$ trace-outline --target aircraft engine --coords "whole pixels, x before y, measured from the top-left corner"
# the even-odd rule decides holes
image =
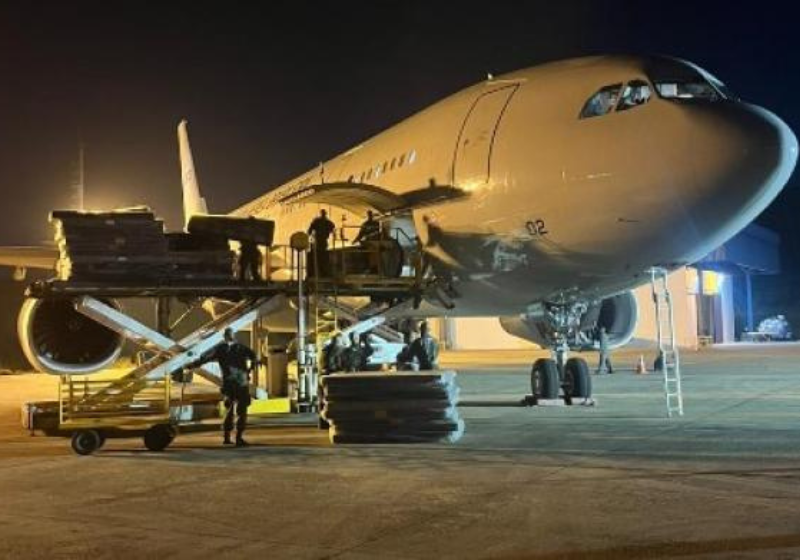
[[[107,367],[115,361],[121,352],[124,341],[121,336],[80,313],[75,309],[73,301],[66,299],[39,299],[29,298],[23,304],[18,319],[18,334],[21,346],[29,362],[39,371],[52,374],[89,374]],[[119,304],[114,301],[104,301],[111,306],[119,310]]]
[[[631,340],[638,321],[638,305],[632,291],[627,291],[591,304],[578,318],[579,325],[570,338],[570,349],[575,350],[589,350],[597,347],[600,327],[605,327],[609,337],[610,348],[622,347]],[[543,305],[528,314],[500,318],[501,325],[508,333],[523,339],[531,341],[545,348],[554,347],[556,329],[554,307]]]

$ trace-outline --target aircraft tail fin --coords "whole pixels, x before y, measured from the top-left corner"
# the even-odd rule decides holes
[[[201,196],[194,165],[193,158],[189,141],[186,120],[182,120],[178,126],[178,135],[183,197],[183,205],[185,226],[187,226],[191,216],[207,214],[208,210],[205,199]]]

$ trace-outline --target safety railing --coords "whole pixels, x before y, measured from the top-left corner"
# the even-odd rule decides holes
[[[129,385],[122,389],[115,388],[116,379],[106,379],[100,380],[83,376],[61,376],[59,383],[59,420],[62,427],[89,426],[121,426],[139,423],[152,423],[154,419],[168,420],[170,412],[171,385],[169,376],[156,380],[142,379],[134,385]]]

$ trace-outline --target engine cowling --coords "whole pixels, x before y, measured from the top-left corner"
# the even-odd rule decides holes
[[[580,317],[579,326],[574,332],[569,342],[571,350],[585,350],[597,347],[600,327],[605,327],[609,340],[609,347],[614,348],[624,346],[632,339],[638,320],[638,305],[632,291],[627,291],[591,304]],[[508,333],[546,348],[554,347],[556,341],[555,337],[556,327],[553,321],[553,316],[547,306],[542,305],[538,311],[516,316],[500,318],[501,325]]]
[[[123,337],[77,311],[72,300],[64,299],[39,299],[29,298],[23,304],[18,319],[18,335],[22,349],[30,363],[39,371],[52,374],[87,374],[96,372],[109,366],[119,357],[124,341]],[[112,301],[104,301],[111,306],[119,310],[119,303]]]

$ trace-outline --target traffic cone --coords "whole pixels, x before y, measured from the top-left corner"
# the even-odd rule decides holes
[[[640,354],[639,360],[635,367],[635,373],[638,374],[647,374],[648,372],[643,357],[644,356]]]

